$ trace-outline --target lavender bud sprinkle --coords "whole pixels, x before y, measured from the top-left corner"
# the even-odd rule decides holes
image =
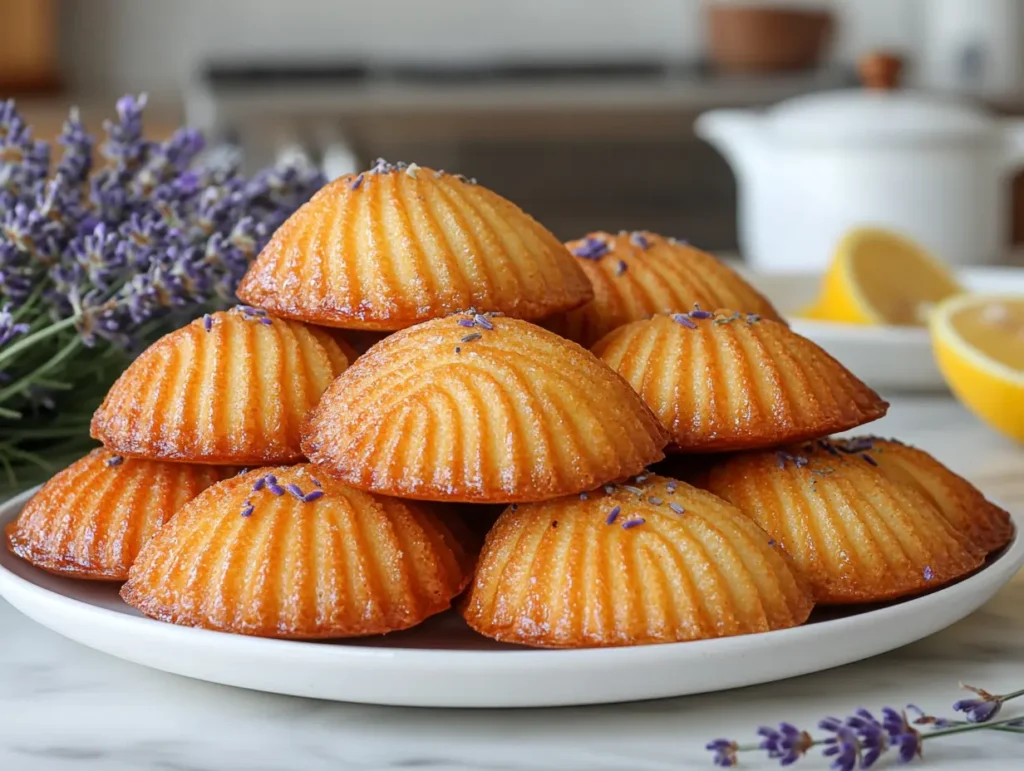
[[[587,237],[579,244],[571,250],[574,255],[583,259],[594,260],[599,260],[609,252],[610,248],[607,243],[600,239],[591,237]]]
[[[677,313],[671,316],[672,320],[681,325],[689,329],[697,329],[697,325],[685,314]]]

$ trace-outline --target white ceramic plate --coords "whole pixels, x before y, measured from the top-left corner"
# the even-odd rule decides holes
[[[872,387],[881,390],[937,391],[947,389],[935,363],[927,330],[922,328],[870,327],[806,320],[794,317],[790,320],[794,330],[816,342]],[[742,272],[769,298],[784,315],[790,316],[810,303],[817,293],[821,278],[819,274],[758,273]],[[1024,295],[1024,269],[1004,268],[978,268],[961,271],[957,277],[966,288],[979,292],[1018,293]]]
[[[143,618],[119,600],[116,586],[68,580],[39,571],[0,547],[0,595],[28,616],[64,636],[111,655],[157,669],[202,680],[271,692],[333,700],[392,705],[444,707],[536,707],[633,701],[707,692],[780,680],[860,660],[921,639],[969,615],[1012,578],[1024,561],[1024,539],[1019,534],[1022,519],[1015,519],[1019,536],[981,571],[959,583],[917,599],[870,608],[848,609],[839,614],[818,614],[803,628],[699,642],[591,650],[531,650],[497,644],[473,634],[454,613],[442,615],[411,631],[356,642],[320,643],[265,640],[175,626]],[[0,507],[0,532],[27,499],[28,493]]]

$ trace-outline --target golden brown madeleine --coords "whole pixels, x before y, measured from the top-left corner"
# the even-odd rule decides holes
[[[217,484],[188,504],[141,552],[121,593],[124,600],[151,617],[178,624],[257,636],[302,639],[362,636],[408,628],[445,609],[470,579],[473,555],[467,551],[461,523],[440,510],[357,491],[305,465],[258,469]]]
[[[545,502],[507,508],[488,536],[469,590],[459,603],[460,612],[475,631],[502,641],[545,647],[599,647],[687,641],[767,631],[800,625],[808,618],[813,604],[809,588],[767,534],[735,508],[716,497],[679,481],[643,474],[631,483]]]
[[[873,459],[886,474],[895,480],[912,486],[925,496],[957,531],[965,535],[971,543],[987,553],[1004,547],[1013,538],[1014,526],[1008,513],[990,501],[972,484],[943,465],[926,452],[894,440],[887,440],[874,437],[859,437],[852,439],[833,439],[829,443],[840,451],[849,454],[859,454]]]
[[[770,302],[733,270],[709,254],[680,241],[645,231],[623,232],[615,235],[599,231],[567,244],[592,284],[595,296],[593,300],[574,310],[553,316],[543,322],[544,326],[588,348],[609,332],[629,322],[648,318],[654,313],[687,312],[697,303],[707,308],[734,308],[779,321],[783,320]]]
[[[983,562],[983,551],[973,548],[925,497],[912,487],[891,480],[869,456],[845,454],[824,442],[814,442],[781,450],[736,454],[711,469],[702,483],[707,489],[734,504],[782,544],[811,583],[818,602],[832,604],[882,601],[932,589],[968,574]]]
[[[486,503],[540,500],[578,492],[640,472],[647,464],[660,459],[668,436],[630,386],[585,349],[531,323],[510,318],[463,313],[432,321],[391,335],[358,359],[326,392],[303,430],[303,448],[309,458],[352,486],[385,494],[418,499]]]
[[[672,436],[671,451],[697,453],[759,448],[828,435],[872,421],[885,415],[888,404],[822,349],[778,322],[728,311],[713,313],[697,309],[686,314],[661,315],[620,327],[601,340],[592,350],[635,388]]]
[[[380,159],[371,171],[338,178],[324,187],[278,229],[238,287],[238,297],[281,316],[350,329],[397,330],[468,307],[534,320],[579,305],[594,297],[589,281],[567,250],[550,232],[508,200],[466,178],[410,164],[391,165]]]
[[[240,306],[229,311],[209,315],[161,338],[132,363],[111,388],[92,420],[91,435],[113,451],[130,456],[202,463],[246,465],[299,461],[302,457],[298,439],[302,422],[329,384],[348,364],[347,358],[329,331],[266,315],[266,311]]]
[[[161,526],[183,506],[207,487],[235,471],[230,468],[124,458],[105,449],[96,449],[52,478],[36,493],[6,530],[8,543],[12,551],[33,564],[48,571],[76,578],[123,581],[140,550]]]

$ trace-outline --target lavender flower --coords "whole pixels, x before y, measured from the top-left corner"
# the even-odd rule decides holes
[[[51,171],[49,144],[35,141],[10,100],[0,104],[0,303],[20,309],[35,291],[33,314],[26,322],[42,317],[49,356],[71,341],[61,331],[72,327],[87,346],[110,342],[120,351],[135,351],[178,323],[177,311],[188,306],[221,305],[233,299],[235,286],[271,232],[324,182],[319,172],[298,162],[267,169],[248,180],[238,174],[238,161],[196,163],[205,142],[199,133],[185,127],[161,144],[144,139],[142,119],[146,96],[119,99],[116,118],[105,124],[107,136],[99,148],[109,164],[93,173],[92,154],[97,141],[86,133],[76,110],[71,112],[58,140],[62,155]],[[18,402],[0,404],[6,415]],[[27,399],[27,390],[7,398]],[[115,372],[125,363],[111,360]]]
[[[632,244],[643,250],[647,250],[650,246],[650,243],[642,231],[633,231],[630,235],[629,239]]]
[[[885,728],[870,712],[862,708],[857,710],[855,714],[846,720],[846,725],[856,733],[860,746],[861,759],[860,768],[870,768],[888,748],[888,739]]]
[[[920,757],[922,753],[921,743],[922,735],[909,724],[905,714],[888,707],[883,709],[883,725],[888,737],[889,744],[898,749],[900,763],[908,763],[916,757]]]
[[[710,742],[706,745],[706,749],[714,753],[714,757],[713,761],[716,766],[723,767],[735,767],[738,763],[737,753],[739,748],[736,742],[726,739],[717,739]]]
[[[676,313],[671,316],[673,321],[689,329],[697,329],[696,323],[690,318],[688,314]]]
[[[953,711],[965,713],[966,721],[972,723],[982,723],[990,721],[1000,712],[1003,702],[1003,698],[992,694],[982,689],[966,685],[962,685],[961,687],[976,694],[978,698],[966,699],[959,700],[953,704]]]
[[[572,253],[576,256],[584,259],[593,260],[599,260],[610,252],[610,247],[604,240],[593,237],[588,237],[572,248]]]
[[[792,463],[798,469],[808,466],[810,462],[808,458],[803,456],[797,456],[784,451],[780,451],[776,453],[778,469],[784,469],[787,463]]]
[[[971,720],[972,713],[980,721],[991,720],[1006,701],[1024,696],[1024,690],[996,696],[980,689],[965,686],[980,698],[958,702],[953,708],[968,713],[968,722],[961,722],[932,717],[911,704],[906,708],[919,716],[911,723],[904,712],[888,707],[883,708],[881,721],[866,709],[859,709],[845,720],[834,717],[824,718],[817,726],[828,735],[816,738],[788,723],[780,723],[778,728],[764,727],[758,729],[759,743],[743,745],[727,739],[716,739],[705,746],[714,754],[714,764],[721,766],[737,766],[739,753],[762,751],[785,767],[805,757],[813,748],[820,747],[823,756],[831,761],[829,768],[833,771],[851,771],[871,768],[889,752],[894,752],[899,762],[905,764],[922,757],[923,741],[976,730],[998,730],[1019,733],[1024,732],[1024,720],[1017,718],[995,722],[976,722]],[[935,730],[922,734],[914,725],[932,725]]]
[[[709,319],[714,317],[714,313],[707,311],[701,310],[699,304],[694,303],[694,309],[687,314],[692,318],[697,319]]]
[[[790,765],[800,759],[814,744],[812,737],[805,731],[799,729],[789,723],[784,722],[779,724],[778,730],[768,727],[760,727],[757,733],[763,738],[759,748],[765,750],[769,758],[778,760],[782,766]]]
[[[28,324],[23,322],[16,322],[13,315],[10,310],[9,302],[0,308],[0,348],[13,339],[28,333],[30,328]]]
[[[833,734],[823,741],[825,747],[822,754],[833,759],[830,768],[836,771],[852,771],[856,768],[860,755],[860,743],[856,731],[835,717],[830,717],[819,722],[818,727]]]

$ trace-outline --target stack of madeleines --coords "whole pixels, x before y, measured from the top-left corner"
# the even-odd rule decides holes
[[[546,647],[614,646],[694,640],[782,629],[806,622],[814,604],[865,603],[920,593],[970,574],[1014,534],[1008,515],[929,455],[891,440],[828,438],[883,416],[888,404],[819,347],[791,331],[769,302],[727,266],[685,243],[650,233],[595,233],[566,245],[506,199],[459,175],[380,160],[371,170],[328,183],[275,233],[237,290],[244,306],[205,316],[155,342],[119,378],[93,419],[92,435],[104,445],[44,484],[7,530],[10,548],[42,569],[77,578],[123,581],[122,597],[145,614],[168,622],[243,634],[309,639],[379,634],[411,627],[454,605],[473,629],[497,640]],[[342,330],[380,339],[358,356]],[[480,503],[506,505],[497,519]]]

